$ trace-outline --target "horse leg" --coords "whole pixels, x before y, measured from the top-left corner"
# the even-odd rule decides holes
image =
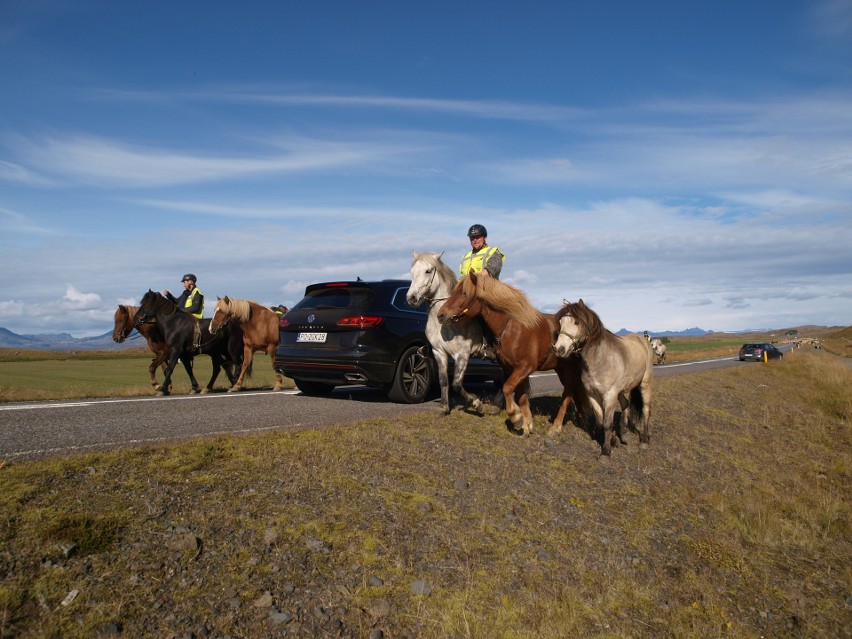
[[[618,399],[621,410],[621,417],[614,441],[616,445],[620,444],[627,445],[627,434],[630,429],[631,409],[631,405],[627,397],[623,394],[619,394]]]
[[[274,392],[282,390],[284,386],[284,380],[283,375],[274,369],[274,357],[275,351],[277,347],[277,342],[275,343],[269,343],[266,349],[266,351],[269,356],[272,363],[275,377],[275,384],[272,390]]]
[[[649,430],[649,426],[651,411],[651,403],[652,393],[650,376],[646,376],[639,388],[642,401],[642,408],[641,417],[642,423],[640,433],[640,448],[647,448],[650,443]]]
[[[176,351],[175,353],[170,354],[167,362],[165,362],[166,366],[164,378],[159,390],[155,393],[159,396],[166,396],[170,394],[171,384],[171,376],[177,363],[179,355]]]
[[[560,407],[547,434],[548,438],[554,436],[562,431],[565,416],[572,399],[572,393],[567,389],[563,389]]]
[[[613,430],[614,426],[615,407],[618,401],[618,399],[612,391],[603,397],[603,419],[602,423],[603,429],[603,440],[602,444],[601,457],[610,457],[612,449],[612,440],[614,436]]]
[[[212,369],[212,374],[208,383],[201,391],[202,395],[209,392],[213,389],[215,382],[224,364],[224,358],[217,355],[211,355]]]
[[[455,365],[452,389],[463,397],[467,409],[471,409],[480,414],[484,412],[484,407],[479,397],[467,391],[463,385],[463,380],[469,360],[469,353],[459,353],[455,360]]]
[[[253,350],[252,346],[248,344],[244,344],[244,352],[241,370],[238,378],[231,388],[228,389],[228,392],[236,392],[241,390],[248,368],[252,362],[253,354]]]
[[[199,385],[193,373],[193,359],[191,355],[187,354],[181,354],[180,359],[183,364],[191,383],[191,393],[196,394],[200,392]]]
[[[438,376],[441,395],[440,408],[445,415],[450,413],[452,407],[449,381],[448,376],[448,357],[446,352],[442,350],[433,348],[432,353],[436,361],[438,372]]]
[[[524,436],[528,436],[532,433],[533,427],[533,420],[530,405],[530,385],[529,376],[516,388],[516,396],[522,415],[522,429]]]
[[[529,373],[524,369],[514,369],[503,384],[503,394],[506,406],[506,412],[510,422],[515,430],[527,435],[527,427],[523,410],[515,400],[523,395],[523,384],[528,382],[528,377]]]

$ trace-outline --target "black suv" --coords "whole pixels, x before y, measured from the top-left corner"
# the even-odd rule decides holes
[[[405,299],[410,284],[409,280],[386,280],[377,282],[355,281],[331,282],[308,285],[305,297],[281,318],[280,340],[273,362],[275,370],[293,379],[298,389],[307,395],[327,395],[338,385],[357,384],[386,388],[390,400],[402,403],[417,403],[425,401],[437,387],[437,367],[425,335],[428,307],[410,308]],[[466,380],[502,382],[502,369],[493,361],[472,359],[468,365]]]

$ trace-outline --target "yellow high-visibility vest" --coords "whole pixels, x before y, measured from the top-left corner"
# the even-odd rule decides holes
[[[187,298],[185,302],[185,308],[190,308],[194,302],[194,298],[196,294],[201,294],[203,295],[198,287],[194,287],[190,294]],[[204,307],[203,298],[202,303],[200,308],[198,312],[191,314],[199,320],[203,318]]]
[[[459,272],[462,277],[468,275],[472,269],[475,274],[482,271],[484,266],[493,254],[500,251],[497,247],[487,246],[475,253],[471,250],[464,256],[460,266]],[[501,254],[502,261],[505,261],[505,255]]]

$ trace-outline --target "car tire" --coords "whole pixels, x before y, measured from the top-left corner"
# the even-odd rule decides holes
[[[335,387],[335,385],[321,382],[307,381],[308,380],[293,379],[296,386],[303,394],[313,396],[329,396]]]
[[[427,399],[434,385],[435,377],[434,368],[427,353],[420,346],[414,345],[407,348],[401,356],[391,385],[388,391],[389,400],[399,403],[412,404],[421,403]]]

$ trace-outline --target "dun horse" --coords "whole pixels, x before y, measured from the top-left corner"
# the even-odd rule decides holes
[[[572,397],[581,390],[579,384],[579,362],[577,358],[557,358],[551,348],[551,341],[557,326],[555,316],[543,314],[531,306],[523,292],[496,279],[472,274],[459,280],[452,294],[439,311],[438,318],[442,323],[465,323],[480,315],[496,338],[496,355],[504,370],[503,392],[507,414],[513,426],[527,435],[531,433],[533,425],[532,413],[529,405],[530,375],[537,370],[555,370],[563,386],[562,403],[550,430],[559,430]]]
[[[441,392],[441,407],[446,414],[452,410],[452,390],[463,397],[467,407],[482,413],[483,405],[479,398],[464,389],[463,381],[469,360],[483,345],[482,327],[479,322],[440,324],[438,314],[443,302],[448,299],[457,282],[455,275],[449,267],[441,261],[442,253],[418,253],[414,250],[411,271],[411,284],[406,296],[407,303],[414,308],[418,307],[425,301],[429,303],[429,311],[426,329],[426,336],[432,347],[432,351],[438,366],[438,373]],[[451,389],[448,377],[448,356],[454,359],[454,373]]]
[[[169,350],[163,336],[155,322],[140,325],[137,330],[146,339],[149,348],[155,356],[149,367],[151,379],[151,384],[154,390],[159,390],[160,386],[156,378],[156,369],[161,366],[165,372]],[[124,342],[135,327],[133,322],[138,310],[138,306],[119,305],[114,315],[115,323],[112,339],[117,343]]]
[[[162,333],[169,350],[164,379],[157,394],[166,395],[170,394],[171,377],[178,360],[182,362],[191,382],[193,393],[211,391],[220,371],[224,367],[233,384],[233,375],[228,366],[242,364],[241,333],[237,330],[213,336],[209,330],[210,320],[199,320],[181,310],[172,302],[159,293],[149,290],[143,297],[134,319],[134,326],[141,331],[141,327],[155,322]],[[201,391],[192,369],[193,356],[196,352],[195,345],[196,331],[200,331],[200,352],[211,357],[213,368],[212,376],[205,389]]]
[[[623,439],[631,412],[641,425],[639,446],[644,447],[649,443],[649,427],[651,404],[651,388],[653,372],[652,353],[650,345],[644,337],[636,334],[618,336],[605,329],[598,315],[584,304],[582,299],[575,303],[565,302],[556,317],[559,323],[559,331],[554,347],[556,354],[563,358],[577,353],[583,362],[581,378],[588,402],[594,412],[597,422],[603,429],[602,456],[611,456],[611,445],[618,442],[613,435],[615,412],[620,405],[622,415],[620,439],[624,443]]]
[[[218,299],[210,325],[210,331],[214,334],[226,325],[233,322],[239,326],[243,335],[243,351],[242,368],[238,377],[228,392],[240,391],[246,375],[252,364],[253,353],[259,351],[266,352],[273,360],[275,351],[279,343],[279,319],[276,313],[254,301],[234,299],[227,296]],[[273,390],[277,391],[283,389],[283,376],[275,370],[275,385]]]

